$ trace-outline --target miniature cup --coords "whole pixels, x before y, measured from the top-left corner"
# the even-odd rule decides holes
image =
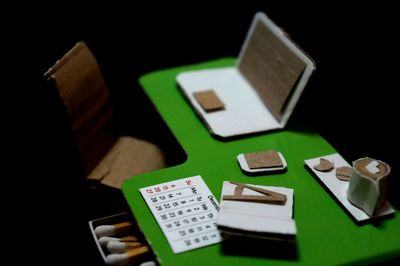
[[[388,177],[392,168],[384,162],[367,157],[356,160],[353,163],[353,167],[348,190],[347,195],[350,202],[364,211],[368,216],[373,216],[386,200],[387,196]]]

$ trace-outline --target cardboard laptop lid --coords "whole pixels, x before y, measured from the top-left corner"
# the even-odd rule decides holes
[[[235,67],[202,70],[180,73],[177,77],[177,81],[184,94],[213,134],[223,137],[228,137],[284,128],[308,80],[315,68],[314,62],[277,26],[263,13],[257,13],[254,17],[253,21],[242,48]],[[201,103],[195,96],[203,92],[208,92],[213,91],[211,99],[203,99]],[[204,108],[206,102],[212,103],[219,102],[218,108],[208,110]]]

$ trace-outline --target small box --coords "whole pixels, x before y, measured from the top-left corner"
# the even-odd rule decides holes
[[[101,218],[89,221],[89,226],[95,242],[101,256],[106,266],[107,265],[116,265],[114,264],[109,264],[107,258],[110,253],[106,247],[102,247],[99,241],[99,239],[96,235],[95,230],[97,226],[104,225],[109,225],[122,223],[127,221],[132,222],[133,220],[131,216],[127,213],[121,213]],[[132,223],[132,227],[126,232],[114,235],[113,237],[121,237],[125,236],[129,234],[135,235],[139,240],[142,243],[150,248],[136,224]],[[151,251],[151,250],[145,254],[138,256],[137,260],[132,265],[138,265],[141,263],[144,265],[158,265],[154,256]],[[126,265],[130,265],[132,264],[123,264]]]
[[[256,13],[246,39],[242,47],[236,66],[223,68],[184,72],[177,75],[177,82],[183,93],[208,127],[212,134],[222,137],[229,137],[284,128],[308,80],[315,68],[314,62],[277,26],[264,13]],[[211,112],[205,111],[195,97],[196,93],[206,90],[213,90],[222,102],[224,108]]]

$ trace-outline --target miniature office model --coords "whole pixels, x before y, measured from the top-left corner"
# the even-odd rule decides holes
[[[235,67],[230,67],[184,72],[177,76],[177,81],[184,94],[213,134],[222,137],[226,137],[284,128],[315,66],[311,59],[288,38],[287,34],[278,27],[263,13],[257,13],[253,21]]]
[[[186,153],[188,159],[182,164],[130,178],[123,185],[122,190],[135,217],[160,265],[324,265],[328,263],[333,265],[377,263],[400,256],[400,240],[399,236],[400,220],[397,213],[393,219],[385,219],[379,223],[355,224],[311,175],[303,164],[306,158],[315,158],[310,166],[321,181],[340,189],[345,200],[350,206],[369,219],[368,215],[348,201],[346,192],[349,182],[336,178],[349,179],[348,163],[325,156],[321,157],[333,163],[335,168],[323,161],[319,172],[314,166],[319,165],[321,156],[336,153],[335,148],[311,129],[305,130],[296,123],[290,130],[277,130],[270,134],[242,137],[247,133],[282,128],[314,67],[311,61],[292,44],[283,33],[263,15],[258,14],[239,58],[226,58],[166,69],[146,74],[138,81]],[[265,84],[279,75],[290,75],[294,76],[291,87],[282,85],[285,89],[275,89],[286,93],[280,100],[279,108],[264,105],[255,77],[268,79],[259,82]],[[286,201],[285,205],[229,200],[228,196],[259,196],[262,201],[271,192],[286,195],[277,199],[281,203]],[[274,168],[286,166],[287,170],[266,172],[255,178],[241,168],[236,157],[241,153],[248,169]],[[269,39],[264,48],[270,47],[273,55],[262,50],[257,53],[251,53],[258,42],[253,42],[255,36],[262,40],[265,32]],[[289,58],[294,56],[303,67],[294,67],[294,72],[287,71]],[[256,158],[253,164],[246,160],[245,153],[259,153],[263,151],[276,151],[261,159],[257,154],[247,156],[249,160]],[[235,183],[262,189],[266,194],[245,187],[240,194]],[[273,58],[269,61],[273,66],[260,67],[264,61],[262,54],[268,54]],[[272,209],[276,211],[260,211],[254,216],[249,214],[253,207]],[[232,140],[211,136],[206,125],[217,136],[242,136]],[[232,207],[251,205],[235,212]],[[278,57],[275,53],[280,49],[288,49]],[[239,84],[245,84],[245,92],[237,93],[243,89]],[[257,72],[248,72],[248,68],[254,68]],[[343,248],[344,241],[351,248]],[[287,85],[289,79],[282,78]],[[223,231],[220,240],[219,230]],[[268,67],[272,72],[264,71]],[[286,70],[278,72],[278,68]],[[280,239],[275,241],[269,237]],[[259,217],[262,222],[257,223]]]

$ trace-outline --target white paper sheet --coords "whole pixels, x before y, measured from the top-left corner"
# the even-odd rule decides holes
[[[172,181],[143,188],[139,190],[167,239],[174,253],[179,253],[217,243],[221,241],[219,233],[216,226],[216,222],[219,205],[215,198],[200,175]]]

